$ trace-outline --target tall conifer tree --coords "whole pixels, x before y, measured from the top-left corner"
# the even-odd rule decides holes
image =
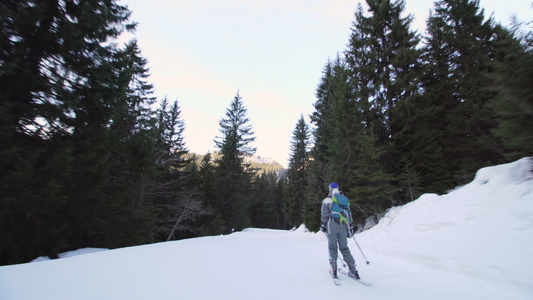
[[[502,162],[503,148],[500,141],[490,132],[496,125],[493,112],[486,103],[496,94],[488,89],[489,82],[490,62],[495,56],[495,33],[492,19],[485,19],[484,13],[477,0],[442,0],[437,2],[427,21],[427,38],[424,50],[428,66],[424,77],[424,99],[438,110],[435,116],[439,118],[434,125],[429,125],[435,135],[439,137],[443,159],[448,165],[440,176],[449,174],[450,188],[455,185],[468,182],[479,168],[488,164]]]
[[[280,208],[280,204],[283,200],[276,194],[277,184],[277,176],[275,172],[268,172],[260,174],[256,177],[253,183],[253,192],[250,197],[253,197],[253,204],[251,208],[251,214],[252,226],[260,228],[282,229],[282,225],[280,221],[282,218],[282,212]]]
[[[412,16],[402,17],[405,5],[403,0],[392,1],[388,0],[366,0],[370,15],[366,16],[363,10],[363,6],[359,4],[356,12],[348,47],[345,53],[348,67],[351,73],[351,81],[354,88],[358,93],[358,101],[364,115],[367,127],[373,127],[380,143],[386,147],[387,155],[386,165],[389,170],[397,172],[397,155],[393,147],[397,132],[402,126],[402,120],[397,114],[397,105],[418,91],[418,73],[420,69],[419,52],[416,48],[420,42],[417,34],[410,30]]]
[[[226,117],[221,119],[219,123],[222,136],[215,139],[216,147],[220,149],[221,157],[218,162],[217,171],[217,175],[219,182],[220,191],[223,203],[221,214],[225,222],[228,229],[240,230],[250,225],[249,204],[248,194],[251,188],[251,178],[253,174],[243,166],[243,157],[249,155],[253,155],[256,149],[250,145],[255,139],[254,133],[247,114],[247,109],[244,105],[241,96],[237,93],[226,112]]]
[[[201,181],[200,188],[205,200],[205,206],[209,209],[213,211],[214,215],[207,219],[201,224],[202,232],[206,235],[215,235],[224,233],[226,227],[224,219],[222,215],[224,200],[220,192],[222,190],[219,186],[220,181],[216,180],[215,165],[213,161],[211,153],[207,153],[202,159],[199,172],[200,173]]]
[[[357,167],[355,161],[359,153],[359,137],[364,127],[361,117],[362,117],[361,109],[358,105],[360,104],[355,95],[357,93],[350,84],[349,72],[343,59],[338,54],[332,65],[333,73],[331,80],[331,90],[329,94],[330,110],[328,117],[328,123],[332,125],[329,134],[331,140],[329,144],[329,154],[327,158],[331,166],[332,171],[328,181],[334,181],[338,183],[347,190],[353,182],[348,174]]]
[[[293,137],[291,143],[291,156],[289,160],[289,167],[287,173],[287,182],[283,204],[283,210],[286,218],[291,226],[298,226],[303,223],[304,219],[305,201],[305,191],[307,187],[307,176],[309,160],[309,129],[302,114],[293,132]]]
[[[504,144],[508,150],[507,157],[512,160],[533,155],[533,84],[533,30],[521,32],[519,23],[515,23],[510,32],[500,26],[496,27],[499,37],[497,44],[499,51],[493,63],[495,71],[490,77],[495,81],[492,89],[499,94],[488,102],[491,108],[495,111],[498,117],[498,125],[493,130],[496,136],[501,137]]]
[[[331,104],[330,95],[332,91],[332,80],[334,75],[333,64],[329,59],[323,69],[320,81],[317,87],[316,96],[317,99],[314,105],[315,109],[310,116],[311,123],[313,127],[311,131],[312,135],[313,146],[310,152],[310,159],[308,171],[308,185],[305,191],[306,205],[306,209],[304,219],[306,226],[311,230],[318,230],[320,223],[320,206],[329,182],[332,167],[329,159],[332,136],[330,133],[334,130],[331,123]]]
[[[352,123],[351,133],[341,135],[344,140],[352,140],[342,152],[346,155],[346,149],[351,149],[351,158],[340,160],[352,164],[344,168],[349,172],[344,178],[354,202],[366,202],[369,197],[361,191],[370,189],[375,199],[369,202],[369,207],[359,206],[360,214],[366,217],[387,207],[387,204],[394,203],[396,189],[392,188],[402,170],[399,164],[401,153],[398,149],[397,140],[401,138],[400,133],[404,126],[404,117],[400,110],[404,102],[416,95],[419,86],[418,77],[421,66],[417,46],[419,42],[418,34],[410,30],[411,16],[403,17],[404,1],[366,0],[369,15],[365,14],[363,5],[359,4],[356,12],[348,47],[345,52],[347,66],[352,93],[350,102],[344,102],[345,107],[340,111],[348,111],[343,119]],[[375,172],[369,178],[368,170]],[[351,120],[346,116],[352,116]]]
[[[112,141],[110,126],[117,108],[127,101],[126,92],[131,79],[128,75],[139,74],[123,65],[129,61],[121,54],[128,50],[120,49],[114,41],[125,29],[133,29],[135,25],[127,23],[130,13],[125,6],[118,5],[115,1],[8,1],[0,3],[1,44],[0,59],[0,130],[2,137],[0,162],[2,187],[0,193],[0,210],[7,214],[0,225],[8,235],[2,235],[1,255],[3,262],[21,262],[40,255],[56,256],[58,252],[93,242],[103,244],[111,236],[90,225],[104,224],[115,206],[100,197],[109,180],[108,162]]]

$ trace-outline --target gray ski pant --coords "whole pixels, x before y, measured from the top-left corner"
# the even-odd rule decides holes
[[[328,238],[328,242],[329,256],[331,261],[337,261],[338,257],[338,249],[342,253],[344,261],[348,264],[354,264],[355,266],[355,261],[352,255],[348,246],[347,231],[346,226],[336,223],[331,220],[328,223],[328,232],[327,236]]]

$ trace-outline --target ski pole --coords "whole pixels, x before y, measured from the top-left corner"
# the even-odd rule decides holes
[[[363,252],[361,248],[357,242],[354,236],[351,237],[353,238],[361,253],[363,257],[366,261],[367,266],[369,263],[370,265],[370,263]]]

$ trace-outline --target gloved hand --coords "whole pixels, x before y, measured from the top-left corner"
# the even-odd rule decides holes
[[[321,231],[326,232],[327,231],[326,226],[325,222],[324,224],[323,222],[320,227],[320,229]]]
[[[354,224],[350,224],[348,237],[352,237],[354,235],[355,231],[355,227],[352,225]]]

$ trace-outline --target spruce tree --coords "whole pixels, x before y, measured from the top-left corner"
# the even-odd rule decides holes
[[[448,162],[441,176],[449,176],[450,188],[458,184],[466,183],[472,179],[475,171],[484,165],[502,162],[503,148],[499,139],[491,133],[496,125],[493,111],[488,105],[488,101],[496,95],[487,88],[490,83],[487,76],[491,72],[490,61],[495,57],[495,32],[492,19],[485,19],[484,12],[479,6],[479,1],[467,0],[442,0],[437,2],[427,21],[427,36],[424,50],[427,66],[424,82],[424,100],[430,102],[436,110],[437,123],[430,126],[432,133],[428,134],[439,136],[438,147],[442,153],[442,160]]]
[[[313,182],[310,183],[311,193],[317,193],[322,194],[324,190],[328,186],[330,181],[343,176],[340,174],[332,174],[336,171],[342,170],[344,165],[343,158],[337,156],[342,154],[342,139],[348,137],[344,134],[350,129],[341,128],[341,119],[354,111],[343,111],[343,105],[350,101],[350,88],[347,84],[347,74],[342,60],[338,54],[334,61],[328,60],[324,68],[322,77],[317,89],[316,94],[317,100],[314,105],[315,109],[310,118],[313,128],[312,132],[313,140],[313,146],[310,152],[311,161],[310,168],[314,178]],[[348,126],[353,117],[349,116]],[[335,163],[341,165],[335,167]]]
[[[323,69],[320,81],[317,87],[316,96],[317,100],[314,104],[315,109],[310,116],[311,123],[313,126],[311,130],[313,147],[310,151],[310,160],[308,170],[308,184],[305,190],[305,196],[306,202],[305,206],[304,221],[309,230],[315,231],[319,229],[320,223],[320,207],[329,183],[332,166],[329,159],[331,151],[330,148],[332,137],[333,126],[331,123],[331,105],[330,95],[332,91],[332,80],[334,75],[333,62],[328,60]]]
[[[312,159],[309,164],[308,172],[307,177],[308,183],[307,187],[305,191],[305,209],[303,219],[306,226],[309,230],[315,232],[319,230],[321,223],[320,219],[321,213],[321,205],[324,198],[327,193],[327,184],[322,182],[318,177],[321,173],[319,169],[319,164],[317,164]]]
[[[494,134],[501,138],[508,151],[506,155],[509,159],[514,160],[524,157],[533,155],[533,84],[533,31],[521,32],[519,23],[515,20],[513,27],[510,31],[498,25],[497,30],[499,38],[496,45],[499,51],[493,62],[494,72],[490,77],[494,83],[491,90],[498,92],[496,96],[489,101],[489,105],[495,112],[498,118],[497,128],[493,128]]]
[[[383,184],[381,191],[398,184],[398,179],[403,170],[400,164],[406,148],[402,146],[406,124],[405,113],[402,109],[405,102],[416,95],[419,87],[419,75],[421,68],[418,46],[420,40],[417,34],[410,29],[412,19],[410,15],[403,17],[405,1],[367,0],[368,15],[363,11],[363,6],[359,4],[356,12],[348,45],[345,54],[350,83],[354,92],[352,101],[356,111],[353,122],[358,125],[364,124],[364,127],[354,125],[352,138],[359,143],[354,151],[352,165],[348,171],[353,175],[348,177],[348,188],[363,188],[364,183],[360,181],[365,173],[364,166],[373,165],[376,172],[384,172],[379,175],[380,179],[372,183],[365,181],[369,189],[378,184]],[[369,161],[375,153],[363,153],[367,151],[373,151],[372,146],[384,150],[379,161]],[[374,212],[384,208],[378,202],[391,203],[390,194],[381,192],[382,199],[377,202]],[[397,193],[394,198],[403,197]],[[357,201],[365,199],[353,199]]]
[[[370,217],[376,217],[387,209],[396,204],[395,196],[398,190],[392,183],[393,181],[390,174],[386,170],[382,162],[386,154],[385,147],[379,143],[377,135],[370,129],[359,134],[359,154],[355,162],[357,168],[350,171],[349,175],[353,183],[345,188],[346,194],[350,200],[350,206],[355,224],[364,225],[366,219]]]
[[[159,171],[156,175],[153,188],[154,198],[153,203],[158,209],[158,226],[157,231],[167,240],[194,236],[199,233],[197,224],[202,221],[199,219],[205,217],[212,212],[204,205],[204,196],[200,189],[200,175],[196,164],[187,157],[188,151],[184,141],[185,122],[181,119],[181,109],[176,99],[171,106],[164,98],[158,112],[156,130],[158,140],[155,159],[154,161]]]
[[[222,136],[215,138],[215,146],[220,149],[221,157],[217,162],[216,173],[222,199],[221,214],[224,220],[228,230],[240,230],[250,225],[249,202],[248,194],[250,190],[253,171],[249,170],[245,170],[243,163],[244,156],[254,154],[256,149],[250,145],[255,139],[254,133],[247,114],[247,110],[238,92],[226,112],[226,118],[222,118],[219,123]]]
[[[446,123],[446,108],[439,98],[433,96],[433,92],[426,91],[424,95],[417,95],[408,99],[400,105],[400,110],[403,120],[404,126],[398,133],[398,137],[395,144],[397,150],[401,155],[399,159],[399,165],[402,170],[399,176],[402,191],[401,200],[405,201],[409,199],[418,197],[419,193],[414,191],[433,193],[444,193],[452,186],[449,165],[445,158],[445,151],[442,140],[446,138],[443,128]],[[442,89],[446,89],[446,84],[443,84]]]
[[[199,171],[201,179],[200,189],[204,197],[205,201],[204,206],[213,211],[214,215],[203,220],[205,221],[200,223],[201,231],[203,235],[215,235],[224,233],[226,227],[225,222],[222,216],[223,206],[224,204],[222,196],[220,192],[222,189],[218,187],[219,182],[216,177],[215,168],[211,153],[208,153],[202,158]]]
[[[283,201],[283,209],[285,217],[290,226],[298,226],[302,224],[304,220],[305,202],[305,191],[307,188],[307,180],[306,176],[308,171],[309,157],[309,129],[302,114],[298,121],[294,130],[293,131],[293,137],[291,143],[291,154],[287,174],[287,183]]]
[[[356,161],[359,150],[358,141],[358,135],[364,127],[361,117],[363,109],[359,105],[355,96],[356,92],[350,83],[350,77],[344,60],[338,54],[334,61],[329,61],[324,70],[323,76],[317,90],[317,101],[315,105],[315,111],[311,116],[311,121],[316,125],[314,132],[315,142],[311,152],[312,159],[309,164],[308,181],[308,186],[306,190],[306,197],[307,201],[305,215],[306,225],[313,230],[319,229],[320,207],[328,186],[333,181],[338,182],[343,188],[349,189],[354,183],[350,172],[357,168]]]
[[[356,93],[350,83],[349,71],[347,69],[345,63],[338,54],[332,66],[333,74],[331,81],[331,89],[329,94],[330,108],[328,116],[328,124],[331,124],[330,140],[329,145],[329,154],[327,158],[331,166],[331,174],[328,179],[328,183],[334,181],[338,183],[343,187],[348,188],[353,182],[348,174],[357,167],[355,161],[359,152],[359,135],[364,127],[362,120],[362,108],[358,105],[362,102],[356,100]]]
[[[412,16],[402,17],[405,5],[403,0],[394,1],[384,0],[366,0],[369,16],[365,15],[362,5],[358,5],[347,50],[345,52],[347,64],[351,74],[351,82],[358,98],[359,106],[362,111],[367,128],[372,127],[380,142],[387,152],[385,164],[389,172],[397,172],[398,155],[394,148],[394,142],[398,131],[403,126],[403,122],[397,112],[398,104],[416,93],[418,89],[418,73],[420,69],[418,46],[419,42],[419,36],[409,28],[412,21]]]
[[[313,104],[315,109],[310,116],[311,122],[314,126],[313,134],[314,138],[314,145],[312,151],[312,158],[318,163],[322,165],[327,164],[326,159],[330,151],[329,147],[331,140],[331,133],[334,127],[330,124],[331,120],[329,117],[331,114],[331,104],[330,95],[332,92],[332,80],[334,75],[333,62],[328,60],[322,72],[322,76],[316,92],[317,101]]]
[[[283,191],[285,190],[286,182],[286,176],[284,175],[278,175],[276,184],[274,192],[275,206],[276,215],[279,216],[275,223],[279,226],[276,228],[285,229],[289,229],[287,223],[286,219],[283,213]]]
[[[263,228],[282,229],[280,219],[281,219],[279,207],[279,203],[281,199],[277,197],[276,193],[277,183],[277,175],[273,172],[261,173],[256,177],[253,183],[253,191],[250,198],[253,202],[250,211],[252,227]]]
[[[96,219],[96,224],[89,224],[92,228],[92,236],[88,236],[88,244],[95,244],[99,243],[106,247],[112,248],[154,241],[154,235],[153,220],[157,215],[153,208],[154,200],[152,191],[156,186],[161,169],[157,164],[157,159],[164,155],[159,143],[163,138],[156,128],[157,124],[156,114],[151,107],[155,102],[152,85],[147,82],[148,75],[147,60],[141,56],[140,50],[135,40],[128,43],[125,49],[116,54],[116,64],[113,69],[119,74],[119,78],[124,86],[122,100],[116,102],[109,128],[108,158],[106,163],[109,179],[103,189],[103,195],[99,196],[109,208],[96,207],[96,209],[106,209],[110,214],[103,214]]]
[[[113,140],[110,128],[116,110],[127,98],[128,76],[122,71],[131,70],[120,66],[127,62],[122,54],[126,51],[113,42],[126,29],[133,29],[135,25],[127,23],[130,13],[125,6],[118,5],[115,1],[89,1],[77,3],[66,1],[2,1],[0,5],[0,46],[0,129],[2,141],[0,148],[1,187],[0,196],[2,237],[0,253],[1,263],[23,262],[40,255],[55,257],[57,253],[94,242],[105,245],[106,233],[98,230],[111,227],[103,225],[113,213],[114,206],[101,197],[110,179],[108,165]]]

